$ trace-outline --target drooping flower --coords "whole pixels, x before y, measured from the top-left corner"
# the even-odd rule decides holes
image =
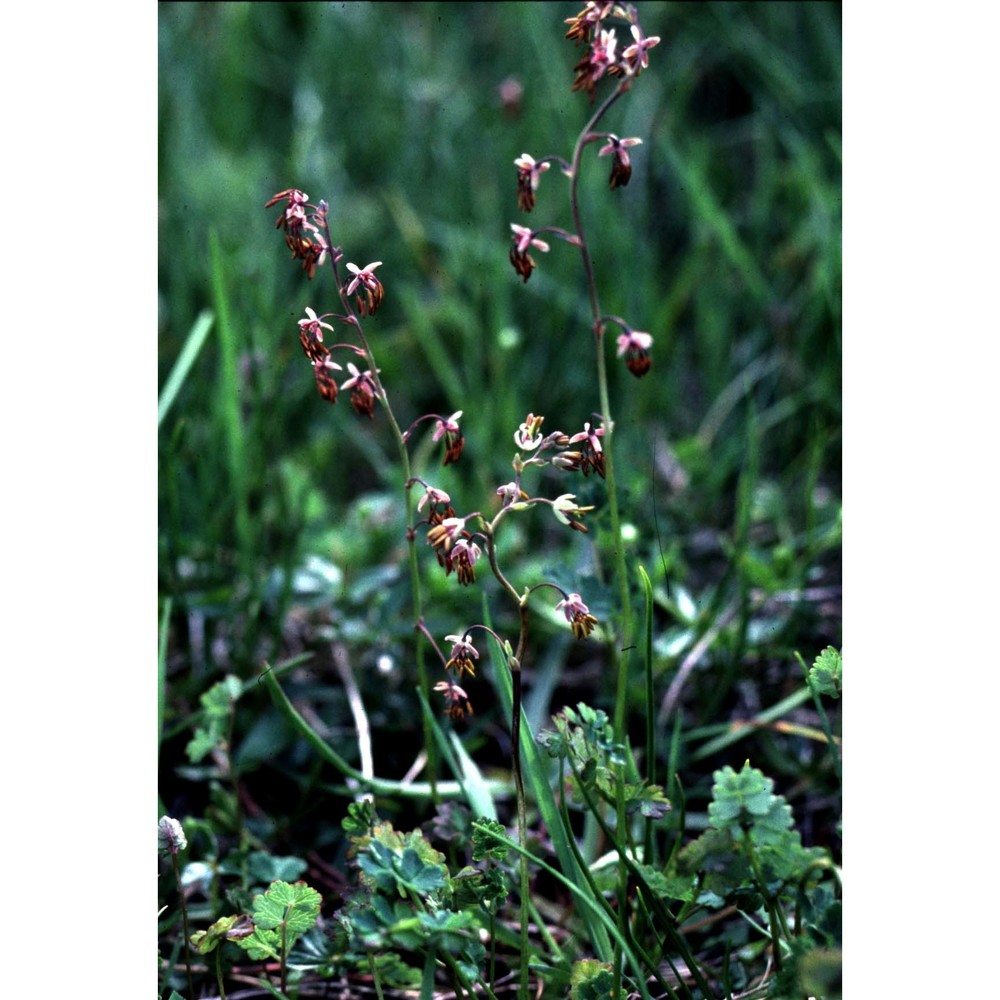
[[[174,818],[164,815],[158,822],[158,850],[163,853],[170,853],[175,855],[180,851],[186,849],[187,845],[186,837],[180,822]]]
[[[626,148],[643,143],[641,139],[636,137],[619,139],[612,134],[608,136],[609,142],[599,150],[599,156],[614,154],[609,182],[611,190],[628,185],[632,170],[630,158]]]
[[[605,462],[603,450],[599,438],[604,435],[604,427],[593,429],[588,421],[584,426],[584,430],[570,437],[568,443],[573,444],[582,443],[580,469],[588,476],[591,470],[596,471],[601,477],[605,479]]]
[[[430,527],[427,533],[427,542],[437,550],[449,553],[457,540],[463,536],[465,528],[466,519],[459,517],[444,518],[441,522]]]
[[[516,502],[528,499],[528,495],[521,490],[516,482],[512,481],[496,489],[496,494],[502,498],[502,505],[505,507]]]
[[[338,389],[336,381],[329,374],[329,370],[342,370],[341,366],[327,357],[313,359],[313,372],[319,394],[330,403],[335,404],[337,399]]]
[[[466,673],[473,677],[475,673],[475,666],[473,660],[478,659],[479,655],[466,632],[465,636],[453,635],[446,636],[445,640],[452,643],[450,657],[446,665],[446,669],[455,669],[459,677]]]
[[[276,204],[283,199],[288,200],[285,209],[278,217],[275,224],[275,228],[282,228],[288,235],[299,236],[304,228],[314,232],[316,227],[307,221],[308,194],[295,188],[282,191],[273,196],[263,207],[269,208]]]
[[[306,318],[298,321],[300,342],[307,357],[315,363],[330,353],[323,343],[323,329],[333,332],[333,326],[323,321],[329,314],[319,316],[309,307],[305,307]]]
[[[617,356],[625,358],[626,366],[632,374],[640,379],[650,370],[651,362],[649,351],[653,342],[652,336],[648,333],[637,331],[628,330],[617,338]]]
[[[592,632],[597,623],[597,619],[589,613],[589,609],[582,599],[580,594],[573,592],[556,604],[555,610],[562,611],[566,619],[570,623],[574,636],[578,639],[584,638]]]
[[[381,265],[382,261],[375,261],[360,269],[354,263],[347,263],[346,267],[354,276],[345,289],[347,295],[352,295],[361,286],[363,294],[359,293],[356,298],[357,306],[362,315],[374,315],[384,299],[384,287],[377,277],[372,272]]]
[[[360,372],[353,363],[348,362],[347,367],[351,375],[341,386],[342,390],[351,390],[351,405],[358,414],[366,416],[372,419],[374,415],[374,405],[376,397],[376,388],[371,371]]]
[[[548,252],[550,246],[546,242],[536,237],[532,229],[515,224],[510,224],[514,235],[515,247],[518,253],[524,253],[530,245],[544,252]]]
[[[442,490],[430,486],[426,486],[426,490],[417,503],[417,511],[421,511],[425,504],[430,500],[432,507],[439,504],[446,505],[450,504],[450,498],[449,494]]]
[[[592,102],[595,88],[598,81],[616,65],[615,51],[617,42],[614,28],[606,31],[602,30],[593,37],[586,56],[574,68],[576,76],[571,91],[586,90]]]
[[[324,262],[328,249],[321,235],[317,233],[311,238],[286,234],[285,239],[287,245],[292,252],[292,258],[303,261],[303,267],[310,281],[314,276],[316,271]]]
[[[457,572],[457,578],[460,585],[467,586],[475,581],[475,563],[481,555],[480,547],[470,539],[463,537],[455,541],[450,554],[451,561]]]
[[[531,212],[535,203],[535,194],[537,190],[541,173],[546,171],[551,167],[548,162],[538,162],[526,152],[514,161],[518,169],[518,199],[519,207],[522,211]]]
[[[446,701],[445,714],[451,718],[457,720],[462,719],[466,714],[473,715],[473,710],[467,694],[461,687],[450,680],[446,680],[435,683],[434,690],[443,694]]]
[[[293,259],[301,260],[308,277],[312,279],[316,270],[324,261],[329,249],[317,226],[311,219],[325,217],[326,206],[323,201],[318,208],[309,204],[307,194],[297,189],[287,189],[277,194],[266,203],[265,208],[271,207],[284,198],[288,203],[277,219],[275,225],[284,231],[286,244],[292,253]]]
[[[374,269],[381,265],[382,261],[377,261],[367,265],[363,268],[358,268],[356,264],[350,263],[345,264],[347,268],[354,276],[347,286],[346,293],[349,295],[354,293],[360,283],[370,290],[374,290],[379,281],[373,274]]]
[[[536,265],[533,259],[527,251],[529,247],[533,246],[544,252],[549,251],[549,245],[544,241],[535,237],[534,231],[527,227],[511,224],[514,241],[510,253],[510,259],[517,273],[526,283]]]
[[[590,39],[593,29],[612,13],[615,6],[614,0],[608,0],[608,2],[594,2],[594,0],[587,0],[585,8],[578,14],[571,18],[565,19],[565,23],[569,24],[570,28],[565,37],[575,42],[586,42]]]
[[[446,466],[458,460],[462,453],[464,445],[464,436],[458,424],[459,420],[464,412],[460,410],[455,412],[448,418],[437,418],[435,424],[435,429],[432,435],[434,442],[444,438],[445,446],[445,456],[443,464]]]
[[[552,465],[570,471],[577,471],[581,466],[584,457],[582,452],[575,450],[565,450],[557,453],[550,460]]]

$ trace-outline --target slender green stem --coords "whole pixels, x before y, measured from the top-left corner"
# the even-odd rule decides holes
[[[330,231],[327,212],[322,210],[322,222],[328,245],[331,249],[330,262],[338,292],[347,320],[357,331],[378,397],[386,413],[398,451],[403,474],[406,527],[414,622],[419,623],[423,618],[419,565],[415,544],[414,507],[410,486],[412,475],[406,439],[396,418],[380,376],[375,357],[359,319],[347,295],[338,270],[339,251],[334,249]],[[427,774],[434,803],[439,804],[437,785],[438,764],[436,747],[428,721],[423,719],[423,737],[427,763]],[[418,633],[415,646],[415,654],[420,690],[428,690],[429,680],[425,663],[423,641]]]
[[[645,984],[642,966],[626,942],[618,940],[618,931],[612,919],[590,895],[587,891],[523,846],[494,831],[490,830],[491,835],[517,852],[525,856],[566,888],[591,915],[604,926],[605,930],[616,940],[619,946],[624,946],[627,958],[636,975],[636,986],[643,1000],[651,1000]],[[474,820],[472,829],[486,829]]]
[[[189,993],[192,999],[195,997],[191,967],[192,963],[190,947],[190,935],[187,908],[182,885],[176,852],[171,851],[171,860],[176,884],[178,891],[184,931],[184,939],[185,953],[187,958],[186,965]]]
[[[535,903],[531,902],[529,907],[531,916],[535,921],[539,933],[554,960],[554,964],[565,964],[565,959],[563,951],[549,929],[546,921]]]
[[[609,394],[604,337],[605,332],[591,256],[584,230],[578,195],[578,183],[583,149],[588,143],[597,140],[591,131],[598,121],[627,88],[627,81],[623,81],[597,110],[581,132],[574,149],[571,167],[570,200],[576,235],[578,237],[593,319],[600,406],[604,429],[603,450],[611,527],[622,614],[615,699],[614,726],[617,737],[626,742],[628,654],[632,644],[632,610],[617,494],[617,483],[614,469],[613,426]],[[619,865],[618,906],[619,929],[624,937],[627,929],[627,900],[628,874],[624,865]],[[616,798],[619,830],[623,830],[625,821],[623,785],[624,777],[619,772]],[[622,965],[620,948],[616,944],[614,960],[614,987],[616,996],[619,989]]]
[[[764,898],[769,924],[769,932],[771,940],[771,950],[776,973],[782,970],[782,957],[781,950],[782,928],[784,927],[786,937],[791,939],[777,903],[777,895],[770,893],[767,889],[767,885],[750,835],[746,834],[744,839],[747,849],[747,855],[756,880],[757,886]]]
[[[665,934],[684,959],[700,988],[704,990],[706,998],[711,995],[708,985],[694,956],[688,947],[686,942],[675,926],[675,922],[661,899],[652,892],[641,872],[629,857],[626,844],[619,840],[619,836],[609,828],[602,815],[598,806],[590,795],[572,759],[570,765],[577,781],[577,785],[589,811],[594,817],[608,841],[615,846],[621,863],[633,877],[639,890],[643,893],[649,905],[664,925]],[[678,979],[682,989],[686,995],[691,996],[672,960],[666,957]]]
[[[567,841],[594,899],[602,904],[609,918],[614,918],[614,911],[597,885],[594,879],[589,866],[584,859],[574,836],[568,834]],[[572,829],[565,797],[565,758],[560,757],[559,762],[559,802],[560,814],[564,827],[569,833]]]
[[[372,976],[378,1000],[384,1000],[381,982],[373,951],[370,947],[367,952],[369,961],[369,966]]]
[[[495,987],[496,979],[495,961],[496,959],[496,916],[492,907],[489,912],[489,934],[490,938],[489,961],[489,985],[491,989]],[[494,868],[492,861],[487,859],[487,870]]]
[[[287,990],[287,954],[288,950],[287,935],[287,908],[286,910],[286,919],[282,921],[281,928],[281,944],[280,967],[280,988],[283,995]]]
[[[614,465],[614,431],[609,392],[604,336],[605,331],[590,251],[584,229],[578,194],[578,184],[583,150],[588,143],[599,140],[591,131],[603,115],[628,89],[631,78],[625,78],[606,100],[599,106],[578,137],[571,162],[570,203],[576,234],[578,238],[593,320],[600,412],[604,422],[603,450],[612,538],[622,614],[614,716],[615,733],[624,743],[626,734],[628,668],[633,626],[631,600],[618,500],[618,491]]]
[[[485,525],[487,558],[494,576],[518,607],[520,625],[517,649],[513,657],[508,657],[512,683],[512,715],[511,719],[512,765],[515,783],[519,843],[525,846],[527,841],[526,801],[520,755],[521,701],[521,663],[526,648],[528,629],[528,610],[526,596],[522,598],[500,569],[496,555],[495,532],[502,510],[493,521]],[[519,858],[520,894],[520,944],[521,960],[519,972],[519,1000],[529,1000],[529,920],[530,876],[527,857],[523,854]]]
[[[644,632],[645,711],[646,739],[646,752],[645,769],[648,782],[652,785],[656,785],[657,763],[653,672],[652,663],[653,599],[652,584],[644,567],[640,565],[638,571],[643,588],[645,607]],[[644,851],[643,860],[648,865],[656,864],[654,855],[655,843],[652,818],[647,816],[644,833]]]
[[[676,994],[660,975],[656,961],[650,958],[638,944],[627,922],[623,926],[620,921],[618,925],[623,934],[623,939],[637,952],[651,974],[656,978],[667,997],[676,1000]],[[598,887],[579,849],[574,836],[570,833],[567,840],[595,900],[602,903],[610,919],[615,919],[615,913]],[[570,821],[564,793],[564,775],[565,759],[560,757],[559,768],[559,786],[560,790],[559,801],[561,819],[566,830],[571,831]],[[620,980],[612,986],[620,989]]]
[[[221,946],[216,949],[216,972],[217,984],[219,988],[220,1000],[226,1000],[226,995],[223,981],[221,963],[222,948]]]
[[[441,957],[451,970],[456,980],[469,995],[471,997],[475,997],[475,990],[472,985],[462,971],[454,957],[446,950],[441,950]],[[478,981],[485,992],[488,1000],[498,1000],[492,988],[480,979]]]

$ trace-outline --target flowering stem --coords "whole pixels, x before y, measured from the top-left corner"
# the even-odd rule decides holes
[[[589,142],[598,140],[591,130],[611,106],[627,89],[628,76],[599,107],[581,132],[574,149],[570,187],[571,209],[585,273],[593,319],[600,407],[605,429],[603,444],[610,519],[622,611],[620,657],[617,681],[614,724],[618,739],[625,740],[628,662],[632,631],[632,608],[618,502],[617,483],[614,471],[613,444],[614,436],[608,385],[603,317],[600,308],[592,261],[584,230],[578,195],[578,182],[583,149]]]
[[[581,132],[574,149],[570,185],[570,201],[576,234],[578,238],[592,312],[600,405],[604,428],[603,447],[611,529],[622,614],[615,699],[614,727],[618,740],[627,743],[626,714],[628,669],[632,630],[632,611],[617,495],[617,483],[614,468],[614,435],[608,385],[603,323],[591,256],[585,234],[578,196],[578,183],[583,149],[588,143],[600,139],[591,132],[599,120],[628,87],[628,76],[599,107]],[[619,867],[618,902],[618,922],[623,936],[627,933],[628,872],[623,862]],[[623,773],[617,775],[616,808],[619,835],[623,837],[625,824]],[[621,948],[616,942],[614,961],[614,989],[617,996],[621,973]]]
[[[415,544],[413,502],[409,486],[412,476],[406,439],[397,421],[380,378],[376,361],[359,319],[344,289],[337,266],[339,253],[330,253],[330,261],[339,295],[347,320],[357,331],[378,397],[386,413],[398,450],[403,473],[406,528],[414,620],[418,623],[423,621],[419,566]],[[437,786],[437,750],[429,719],[423,716],[423,735],[427,764],[427,775],[434,805],[440,804]],[[423,644],[418,637],[415,650],[419,684],[422,690],[427,690],[429,682],[425,665]],[[322,222],[328,245],[333,247],[326,210],[322,214]],[[419,632],[419,624],[414,628]]]
[[[492,523],[485,523],[486,551],[491,569],[495,577],[518,607],[520,627],[517,648],[513,657],[508,657],[512,681],[512,716],[511,720],[512,766],[515,782],[518,828],[518,840],[522,847],[526,847],[527,839],[526,801],[521,764],[520,745],[521,711],[521,665],[527,642],[529,614],[527,604],[527,594],[522,597],[501,571],[496,557],[495,529],[504,511],[500,511]],[[520,892],[520,946],[521,960],[520,965],[519,996],[524,1000],[528,998],[529,946],[529,915],[530,881],[527,857],[522,853],[519,858]]]

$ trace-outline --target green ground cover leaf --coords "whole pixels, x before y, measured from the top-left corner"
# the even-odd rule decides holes
[[[832,646],[828,646],[817,656],[809,672],[810,681],[817,692],[833,698],[839,698],[842,690],[842,654]]]
[[[570,1000],[614,1000],[614,980],[612,968],[609,964],[593,959],[585,959],[574,963],[571,975]],[[617,1000],[625,1000],[626,994],[624,990],[619,989]]]
[[[191,941],[201,955],[207,954],[214,950],[218,945],[227,940],[238,941],[252,935],[254,928],[250,917],[244,914],[234,914],[217,919],[207,930],[195,932],[191,937]]]
[[[322,896],[304,882],[289,883],[277,880],[266,892],[255,897],[252,916],[255,928],[253,934],[237,942],[256,960],[281,959],[283,947],[286,953],[300,937],[314,926],[319,916]]]
[[[728,767],[716,771],[709,816],[712,827],[677,853],[674,870],[678,876],[699,875],[700,902],[715,906],[726,902],[750,911],[761,905],[756,892],[771,894],[784,893],[814,872],[817,880],[825,863],[825,853],[817,848],[807,849],[802,846],[800,834],[794,827],[791,809],[784,798],[773,793],[773,781],[747,762],[739,773]]]
[[[229,727],[234,704],[242,692],[242,683],[237,677],[229,675],[212,686],[200,696],[201,714],[200,724],[195,727],[194,735],[187,745],[186,752],[191,763],[197,763],[220,744],[226,737]]]
[[[782,798],[773,794],[773,782],[747,762],[739,773],[727,766],[715,772],[712,791],[713,799],[708,810],[710,820],[715,829],[740,831],[750,827],[756,829],[769,829],[776,832],[790,828],[792,824],[791,810]]]
[[[491,860],[500,862],[506,859],[510,849],[495,837],[493,833],[506,835],[506,831],[502,823],[481,816],[478,820],[479,825],[473,830],[473,847],[472,860],[478,862],[487,858]]]

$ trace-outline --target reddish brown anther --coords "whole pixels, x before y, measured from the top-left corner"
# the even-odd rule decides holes
[[[342,384],[341,389],[350,390],[352,408],[360,415],[373,419],[376,394],[375,385],[370,371],[360,372],[353,363],[348,362],[347,367],[352,376]]]
[[[607,2],[594,2],[594,0],[589,0],[584,9],[574,17],[565,19],[565,23],[571,25],[565,37],[577,43],[590,41],[594,29],[600,22],[611,14],[615,6],[614,0]]]
[[[323,360],[314,360],[313,368],[317,389],[321,397],[332,404],[336,403],[338,392],[337,382],[329,375],[328,365],[339,368],[339,367]]]
[[[286,209],[278,216],[274,228],[281,228],[289,235],[295,237],[301,236],[303,230],[315,231],[315,226],[308,222],[306,216],[306,209],[308,205],[308,195],[300,190],[292,188],[282,191],[271,198],[264,207],[268,209],[283,199],[287,199]]]
[[[530,276],[536,265],[531,255],[526,252],[518,251],[516,246],[512,246],[510,253],[510,260],[517,274],[522,278],[526,284]]]

